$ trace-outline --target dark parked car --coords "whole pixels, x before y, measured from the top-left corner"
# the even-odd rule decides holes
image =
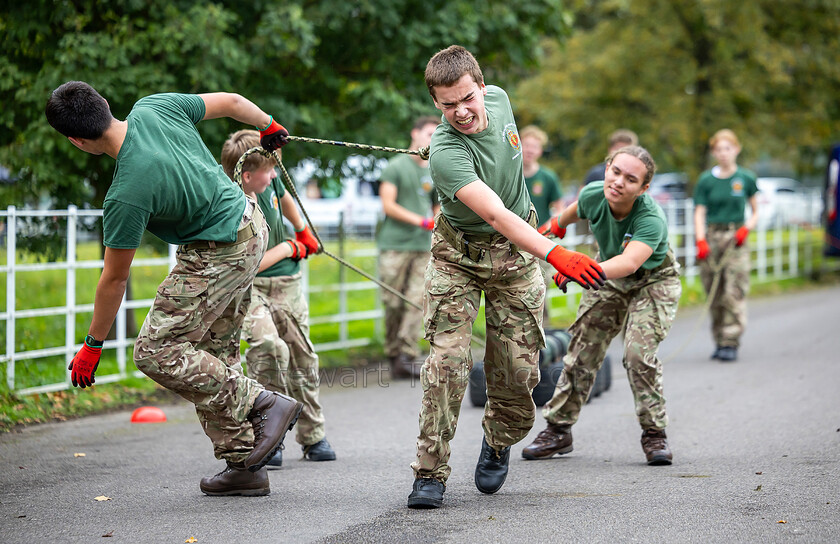
[[[685,225],[685,212],[684,203],[688,196],[688,178],[686,174],[677,172],[655,174],[651,181],[650,188],[648,192],[660,205],[665,211],[670,223],[676,221],[676,225]]]

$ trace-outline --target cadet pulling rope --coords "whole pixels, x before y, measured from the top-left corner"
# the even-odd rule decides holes
[[[316,228],[302,204],[293,182],[276,151],[267,151],[261,147],[254,147],[244,153],[237,163],[234,170],[234,180],[241,188],[242,184],[241,178],[242,170],[245,159],[252,154],[258,153],[266,157],[274,159],[282,172],[284,185],[297,202],[306,220],[319,244],[319,251],[332,258],[341,264],[356,272],[397,296],[407,303],[418,309],[423,310],[420,306],[409,300],[398,291],[362,270],[327,250]],[[375,147],[362,144],[347,144],[343,142],[334,142],[338,145],[366,149]],[[409,150],[399,150],[392,148],[377,148],[381,150],[393,149],[394,152],[409,152]],[[296,136],[289,139],[298,139]],[[328,141],[320,141],[329,143]]]

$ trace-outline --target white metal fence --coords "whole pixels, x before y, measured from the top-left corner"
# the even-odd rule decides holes
[[[60,358],[65,369],[80,346],[79,340],[87,333],[87,321],[83,328],[77,326],[77,314],[93,312],[93,302],[77,304],[77,271],[104,267],[101,259],[77,259],[79,222],[99,221],[102,210],[81,210],[71,206],[68,210],[20,210],[10,206],[6,211],[0,211],[0,221],[5,222],[6,262],[0,268],[0,274],[5,274],[5,310],[0,315],[0,321],[4,321],[5,350],[0,356],[0,368],[5,369],[5,383],[9,390],[21,395],[61,390],[69,387],[69,371],[52,383],[21,383],[16,377],[16,364],[36,364],[40,360],[52,365]],[[822,248],[812,243],[801,243],[799,233],[801,228],[812,229],[819,226],[790,224],[758,231],[751,248],[753,268],[759,281],[774,280],[810,274],[814,255]],[[319,352],[363,346],[376,342],[376,337],[352,338],[348,332],[349,324],[355,321],[376,320],[375,335],[381,336],[381,320],[383,313],[377,299],[376,308],[351,312],[347,298],[352,292],[378,290],[377,285],[340,266],[338,285],[310,285],[307,263],[303,261],[304,290],[308,296],[315,293],[336,293],[339,311],[328,315],[311,315],[310,325],[338,323],[338,340],[314,345]],[[21,234],[17,223],[23,218],[47,218],[66,222],[66,260],[59,262],[35,263],[18,262],[17,242]],[[693,202],[689,200],[668,202],[664,208],[669,219],[671,243],[687,281],[697,281],[698,271],[695,260],[693,217]],[[127,336],[127,311],[149,308],[153,300],[149,299],[124,300],[116,317],[115,338],[105,342],[105,350],[115,350],[117,372],[97,375],[97,384],[117,381],[137,372],[128,361],[128,352],[135,339]],[[33,308],[18,296],[21,276],[45,271],[62,271],[65,279],[65,305]],[[64,316],[64,338],[47,339],[56,344],[34,349],[26,346],[22,339],[31,332],[18,323],[27,318]],[[136,258],[132,264],[132,274],[142,267],[160,267],[160,280],[175,264],[175,246],[169,246],[168,255],[156,258]],[[570,249],[591,242],[591,236],[577,233],[573,224],[562,244]],[[375,257],[377,253],[374,247],[344,253],[340,242],[339,253],[346,257]],[[568,296],[555,289],[549,290],[549,298],[563,297],[568,308],[577,305],[573,286]]]

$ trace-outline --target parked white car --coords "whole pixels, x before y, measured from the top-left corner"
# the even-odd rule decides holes
[[[759,228],[771,228],[777,226],[793,224],[803,224],[814,225],[819,223],[822,211],[821,193],[804,188],[800,182],[791,178],[777,177],[759,177],[756,182],[759,191],[758,198]],[[747,205],[747,213],[749,217],[750,209]]]
[[[346,234],[358,236],[365,238],[373,237],[377,223],[382,214],[382,205],[378,196],[374,194],[372,182],[378,180],[379,175],[387,163],[387,160],[370,156],[362,156],[354,155],[349,158],[347,164],[343,165],[340,175],[341,183],[341,195],[334,197],[322,197],[314,198],[306,196],[306,182],[314,170],[313,162],[305,162],[290,173],[297,183],[297,188],[302,204],[316,228],[324,239],[335,239],[338,234],[339,223],[342,219]]]

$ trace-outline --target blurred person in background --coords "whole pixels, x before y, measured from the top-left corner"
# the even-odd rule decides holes
[[[430,257],[431,233],[435,226],[435,217],[439,208],[428,165],[428,160],[416,155],[403,154],[392,158],[382,173],[379,191],[385,217],[379,227],[376,238],[379,255],[379,276],[382,281],[418,305],[422,305],[424,273]],[[412,306],[396,295],[383,289],[381,294],[385,312],[385,351],[391,367],[391,377],[397,379],[420,377],[420,367],[418,342],[422,335],[422,310]],[[415,150],[428,146],[440,119],[435,116],[423,116],[416,120],[411,131],[410,149]]]
[[[710,305],[712,332],[716,347],[710,358],[722,361],[737,361],[739,344],[747,322],[746,298],[749,291],[750,255],[748,240],[749,231],[754,229],[758,220],[756,173],[739,166],[736,161],[742,147],[733,130],[723,129],[716,132],[709,141],[711,154],[717,164],[699,177],[694,193],[695,211],[694,219],[697,251],[696,257],[699,262],[702,282],[708,297],[712,298]],[[751,217],[745,222],[745,206],[750,205]],[[716,275],[720,277],[715,291],[711,292]]]

